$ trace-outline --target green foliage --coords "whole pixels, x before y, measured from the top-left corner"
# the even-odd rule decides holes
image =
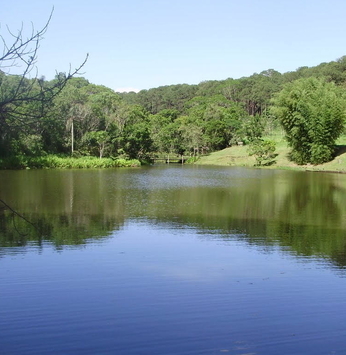
[[[184,111],[184,107],[186,102],[196,96],[197,86],[195,85],[179,84],[177,85],[161,86],[161,87],[149,89],[150,90],[142,90],[134,97],[133,93],[121,94],[121,95],[128,104],[135,104],[140,105],[145,108],[145,110],[152,114],[156,114],[163,110],[170,109],[177,110],[181,115]]]
[[[133,105],[124,107],[125,109],[122,114],[125,119],[123,121],[121,126],[113,125],[111,132],[110,130],[111,138],[115,152],[121,152],[121,154],[132,159],[147,160],[150,152],[152,151],[153,142],[150,133],[150,127],[148,113],[144,108],[138,105]]]
[[[56,135],[49,132],[49,128],[55,125],[47,125],[47,118],[50,114],[54,100],[73,77],[83,66],[88,58],[76,69],[67,73],[58,73],[54,80],[46,81],[44,77],[32,76],[36,69],[35,64],[37,60],[40,43],[49,25],[51,19],[51,15],[44,26],[39,30],[35,30],[33,26],[27,35],[23,26],[17,31],[12,32],[7,28],[7,35],[0,34],[2,47],[0,58],[0,156],[10,156],[18,153],[32,155],[45,154],[44,148],[52,149],[52,142],[56,141]],[[4,74],[11,72],[11,67],[19,67],[22,72],[18,75]],[[13,151],[12,148],[19,149],[21,152]],[[58,130],[59,125],[55,126]]]
[[[179,112],[175,110],[163,110],[157,114],[149,116],[150,133],[153,143],[153,150],[157,152],[164,153],[174,153],[178,154],[185,149],[181,149],[182,143],[182,136],[180,130],[180,124],[181,118],[178,118]]]
[[[275,158],[277,155],[276,153],[275,155],[276,145],[274,141],[267,140],[257,139],[253,141],[252,141],[248,148],[248,153],[250,156],[254,156],[256,160],[256,162],[255,166],[267,166],[271,165],[275,163]]]
[[[89,154],[94,155],[98,154],[100,159],[101,158],[102,158],[104,154],[106,149],[110,143],[110,138],[107,132],[105,131],[91,131],[93,132],[88,132],[83,136],[82,140],[86,149]]]
[[[222,95],[215,95],[210,97],[196,97],[187,103],[189,122],[198,127],[201,133],[201,137],[200,142],[203,142],[203,146],[211,150],[219,150],[230,146],[238,141],[242,135],[241,129],[242,125],[242,120],[246,115],[246,113],[240,104],[229,100]],[[194,149],[194,146],[190,146],[189,149]]]
[[[262,138],[264,130],[264,124],[261,116],[260,115],[256,115],[254,116],[249,116],[249,118],[245,120],[244,121],[244,131],[246,139],[250,142],[253,142],[258,140]]]
[[[187,164],[192,164],[196,162],[201,158],[197,156],[192,156],[188,158],[185,162]]]
[[[226,148],[240,141],[255,142],[276,129],[279,120],[285,129],[287,137],[292,149],[291,158],[301,164],[308,162],[316,164],[330,160],[334,152],[334,143],[342,127],[345,113],[341,92],[332,82],[345,87],[346,77],[346,56],[334,62],[321,64],[315,68],[301,67],[297,71],[283,74],[271,69],[238,79],[204,81],[197,85],[173,85],[128,93],[117,93],[101,85],[94,85],[84,78],[72,78],[60,72],[51,82],[40,79],[28,79],[24,76],[8,75],[0,71],[0,156],[8,162],[12,161],[14,167],[26,167],[30,158],[69,154],[73,157],[91,156],[101,158],[121,157],[148,161],[153,154],[181,154],[193,156]],[[271,102],[273,95],[284,87],[283,91]],[[15,93],[17,100],[8,105],[8,99],[13,98]],[[40,95],[47,94],[42,103]],[[270,108],[274,102],[275,108]]]
[[[13,156],[14,157],[0,159],[0,169],[77,169],[100,168],[130,167],[137,167],[141,165],[139,161],[135,159],[122,159],[102,158],[102,159],[94,157],[86,156],[78,158],[65,157],[61,157],[54,155],[49,155],[45,156],[37,157]]]
[[[188,116],[181,116],[176,122],[178,129],[178,133],[177,138],[179,138],[175,140],[175,148],[176,153],[181,154],[191,154],[195,155],[199,153],[206,145],[205,135],[204,135],[202,122],[198,121],[194,121]]]
[[[300,79],[292,83],[287,84],[281,92],[275,96],[273,101],[274,105],[272,112],[276,115],[285,131],[288,143],[292,149],[291,154],[292,160],[299,164],[320,164],[329,161],[333,158],[335,147],[335,142],[342,132],[346,116],[346,102],[344,93],[334,83],[315,78],[308,78],[306,79]]]

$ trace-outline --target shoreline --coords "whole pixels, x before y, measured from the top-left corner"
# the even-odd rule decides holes
[[[46,155],[44,156],[36,157],[16,156],[4,159],[0,159],[0,170],[14,170],[37,169],[90,169],[94,168],[98,169],[126,167],[139,167],[141,164],[139,160],[135,159],[127,159],[119,158],[115,159],[109,158],[102,158],[87,156],[77,158],[73,157],[64,157],[56,155]]]

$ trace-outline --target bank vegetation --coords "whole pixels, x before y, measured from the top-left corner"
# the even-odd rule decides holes
[[[239,151],[250,156],[253,166],[280,166],[281,155],[285,154],[289,165],[320,165],[338,159],[343,170],[343,159],[337,158],[343,148],[338,145],[337,141],[344,131],[346,112],[346,56],[314,67],[301,67],[294,71],[285,73],[270,69],[243,78],[207,81],[194,85],[182,84],[165,86],[137,92],[118,93],[107,87],[93,84],[79,74],[84,62],[73,71],[57,73],[54,79],[48,81],[43,77],[31,77],[30,74],[35,65],[40,42],[49,24],[50,18],[45,27],[37,32],[33,31],[26,37],[22,29],[11,43],[5,43],[0,60],[0,168],[70,168],[131,166],[163,156],[189,156],[191,162],[216,151],[231,152],[229,164],[243,164],[232,156]],[[12,75],[7,68],[25,63],[21,75]],[[289,149],[283,153],[282,142],[272,138],[281,131]]]

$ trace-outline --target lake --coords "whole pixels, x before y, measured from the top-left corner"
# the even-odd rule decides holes
[[[346,354],[346,175],[337,174],[221,167],[180,166],[172,164],[142,168],[99,170],[48,170],[0,171],[0,198],[25,219],[20,218],[0,202],[0,354],[206,354],[267,355]]]

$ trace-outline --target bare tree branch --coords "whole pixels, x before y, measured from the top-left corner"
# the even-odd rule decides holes
[[[17,126],[29,121],[43,117],[47,112],[54,97],[58,95],[72,77],[80,73],[88,58],[88,53],[84,60],[78,67],[73,70],[70,68],[67,74],[57,74],[56,79],[48,83],[42,78],[38,78],[38,72],[35,65],[37,61],[39,47],[42,39],[47,30],[53,15],[54,8],[53,8],[46,23],[40,30],[35,31],[33,24],[29,36],[25,38],[23,24],[17,33],[13,33],[7,26],[7,31],[12,41],[6,40],[4,36],[0,35],[0,44],[2,41],[3,49],[0,58],[0,134],[3,127],[10,125]],[[9,73],[11,67],[23,67],[22,73],[18,76]],[[29,104],[34,105],[36,109],[25,110],[25,105]],[[34,68],[36,68],[36,73],[32,79],[28,77]]]
[[[18,230],[15,224],[14,217],[16,216],[22,219],[29,224],[34,227],[34,229],[38,232],[39,232],[36,226],[22,215],[20,214],[16,211],[4,201],[1,199],[0,198],[0,203],[2,203],[4,209],[9,209],[11,212],[12,213],[14,226],[19,235],[26,236],[22,234],[18,231]]]
[[[27,64],[33,64],[37,57],[37,51],[39,47],[40,42],[47,30],[53,15],[54,9],[53,8],[46,23],[41,30],[35,32],[33,23],[31,33],[27,38],[23,38],[23,23],[17,34],[12,33],[8,26],[6,26],[8,32],[13,39],[12,43],[8,45],[6,41],[2,35],[0,35],[4,47],[2,56],[0,58],[0,69],[4,67],[4,62],[9,61],[12,63],[6,67],[11,67],[16,66],[17,61],[20,60]],[[24,58],[29,57],[29,61]],[[29,47],[33,44],[33,48]]]

